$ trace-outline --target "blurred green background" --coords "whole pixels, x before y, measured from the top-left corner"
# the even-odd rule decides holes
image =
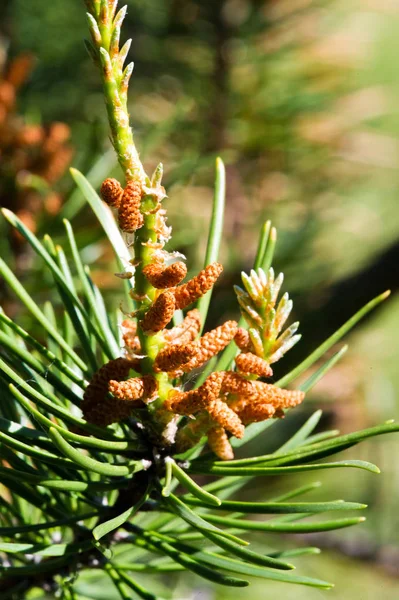
[[[237,312],[232,290],[241,270],[251,267],[261,221],[271,217],[279,232],[275,267],[285,272],[285,288],[294,296],[295,318],[300,320],[303,339],[276,368],[276,377],[298,361],[372,297],[390,287],[393,296],[352,334],[346,358],[312,391],[302,409],[295,411],[264,440],[265,447],[273,447],[317,407],[326,410],[322,424],[346,432],[399,416],[399,298],[399,212],[397,206],[399,183],[399,6],[395,1],[357,0],[129,0],[125,36],[134,38],[130,55],[136,64],[131,86],[131,115],[138,147],[149,171],[161,160],[165,164],[169,217],[175,233],[173,247],[185,253],[193,270],[201,267],[211,207],[214,157],[221,154],[227,166],[227,208],[222,259],[226,272],[215,294],[210,323]],[[68,163],[83,170],[97,188],[107,174],[120,175],[108,139],[107,124],[98,76],[81,42],[87,34],[82,1],[76,0],[2,0],[0,61],[5,79],[14,58],[29,53],[33,64],[18,91],[15,105],[0,124],[0,176],[11,182],[4,193],[10,206],[25,211],[23,190],[36,188],[26,174],[43,174],[38,168],[18,164],[22,146],[5,139],[7,118],[18,131],[34,126],[51,131],[51,123],[62,122],[70,128],[68,147],[74,149],[51,187],[62,203],[51,211],[47,208],[49,189],[39,190],[41,200],[32,211],[35,228],[62,241],[61,217],[72,218],[83,252],[111,305],[119,305],[109,252],[94,219],[68,177]],[[393,436],[363,444],[355,455],[376,462],[383,472],[379,477],[353,471],[338,475],[330,471],[317,495],[369,503],[368,522],[353,529],[328,534],[303,536],[297,541],[326,549],[321,556],[301,559],[302,571],[337,583],[334,591],[310,590],[257,581],[247,590],[236,592],[210,588],[191,577],[168,581],[176,599],[217,600],[257,598],[366,600],[399,597],[399,469],[396,459],[399,449],[399,438]],[[45,280],[39,287],[33,274],[40,269],[17,240],[9,240],[2,229],[0,248],[39,300],[49,299]],[[110,599],[113,593],[94,575],[80,583],[87,598]],[[266,499],[272,492],[258,486],[246,494]],[[253,543],[273,545],[273,536],[256,537]],[[18,309],[5,297],[14,313]]]

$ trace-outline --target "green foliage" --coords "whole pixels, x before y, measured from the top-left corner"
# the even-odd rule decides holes
[[[52,253],[12,215],[6,212],[7,220],[20,231],[52,272],[62,300],[56,307],[56,325],[52,324],[3,265],[7,282],[42,326],[40,337],[48,335],[53,344],[54,351],[1,314],[1,409],[3,414],[0,425],[2,467],[1,478],[5,489],[1,509],[1,552],[8,556],[9,564],[1,567],[3,589],[11,590],[14,576],[25,577],[27,590],[36,578],[54,576],[61,571],[73,575],[95,564],[109,575],[123,598],[127,587],[143,599],[149,595],[127,572],[159,574],[187,569],[221,585],[245,586],[247,576],[327,588],[330,584],[314,578],[290,574],[293,566],[284,559],[289,552],[260,554],[246,548],[245,534],[251,530],[285,533],[317,532],[351,526],[363,521],[364,517],[353,516],[315,520],[308,517],[334,511],[340,514],[364,509],[365,505],[339,500],[320,502],[294,502],[290,500],[308,491],[309,487],[293,491],[285,497],[256,503],[230,499],[252,476],[280,476],[322,469],[355,467],[378,473],[377,467],[364,461],[314,462],[343,450],[366,438],[398,430],[398,425],[391,423],[344,436],[332,432],[321,440],[312,435],[321,413],[315,413],[304,426],[272,454],[223,462],[200,456],[182,461],[179,457],[153,461],[152,451],[132,422],[103,429],[84,421],[76,410],[95,365],[90,366],[90,357],[97,361],[119,343],[113,324],[109,320],[101,321],[99,315],[105,316],[100,293],[88,276],[73,244],[73,260],[81,292],[71,289],[59,267],[54,249]],[[352,327],[366,311],[363,310],[313,356],[315,360]],[[74,173],[97,213],[101,215],[103,206],[82,176]],[[117,555],[118,538],[136,550],[132,563]],[[195,479],[198,473],[218,476],[214,482],[199,486]],[[61,326],[63,313],[70,319],[71,332],[67,342]],[[276,515],[267,521],[250,520],[252,514]],[[248,440],[259,428],[259,424],[248,428]],[[61,584],[65,598],[70,584],[66,579]],[[335,362],[330,359],[322,369],[323,374]],[[108,219],[102,221],[107,231],[112,226]],[[81,336],[83,331],[89,343],[86,349]],[[267,426],[278,427],[278,421],[268,421]],[[69,238],[73,240],[72,228],[68,225]],[[84,435],[73,431],[77,426]]]
[[[316,577],[292,574],[295,566],[286,559],[319,552],[317,548],[253,550],[246,538],[249,531],[290,534],[330,531],[362,523],[365,517],[355,515],[367,505],[330,498],[324,501],[291,501],[313,490],[318,484],[305,485],[263,502],[243,501],[239,492],[254,477],[286,477],[319,470],[355,468],[378,474],[378,467],[364,460],[348,459],[332,462],[324,460],[368,438],[399,430],[399,425],[391,423],[341,436],[335,431],[315,433],[321,412],[317,412],[273,453],[246,457],[247,444],[267,429],[279,427],[279,419],[248,425],[243,439],[232,441],[243,457],[223,462],[204,452],[201,443],[182,454],[155,441],[137,414],[104,428],[82,419],[80,408],[83,395],[99,366],[120,355],[119,314],[115,321],[83,260],[71,224],[65,220],[66,244],[61,248],[47,235],[42,243],[11,211],[3,210],[4,219],[23,236],[54,281],[60,301],[42,306],[37,304],[4,260],[0,262],[0,272],[6,284],[36,321],[35,333],[29,333],[0,311],[0,446],[2,494],[0,501],[0,554],[6,558],[0,566],[2,598],[21,598],[35,586],[67,598],[84,598],[77,589],[80,576],[92,568],[109,578],[121,598],[161,599],[167,590],[153,594],[130,574],[156,575],[187,570],[222,586],[246,587],[249,577],[327,589],[333,585]],[[238,292],[258,357],[269,360],[285,345],[276,347],[289,302],[288,298],[274,311],[278,291],[271,267],[277,234],[269,222],[263,225],[252,275],[243,277],[246,290]],[[105,96],[115,100],[108,105],[113,141],[122,163],[127,162],[123,150],[134,142],[128,125],[116,121],[115,95],[123,93],[123,108],[126,112],[127,81],[132,69],[122,72],[117,58],[127,50],[118,50],[119,30],[124,10],[100,32],[97,22],[115,15],[115,0],[87,0],[92,37],[91,56],[103,66]],[[298,365],[276,383],[277,387],[289,384],[322,358],[325,362],[300,387],[307,392],[344,354],[346,346],[327,358],[325,354],[388,294],[382,294],[365,306]],[[131,259],[130,249],[92,186],[79,171],[71,172],[83,197],[89,203],[112,246],[119,270]],[[204,265],[217,259],[222,231],[225,193],[224,166],[218,158],[213,210]],[[221,356],[203,369],[194,385],[199,386],[210,372],[226,370],[232,363],[237,348],[230,344]],[[197,303],[204,321],[208,311],[210,291]],[[141,249],[142,233],[136,235],[135,248],[140,258],[147,261],[149,253]],[[129,294],[130,282],[126,279],[126,302],[129,309],[137,308]],[[136,294],[135,303],[153,302],[154,297]],[[148,358],[152,349],[150,336],[142,339]],[[291,326],[283,341],[298,341]],[[125,168],[141,176],[140,163]],[[142,292],[139,267],[134,291]],[[250,519],[252,515],[275,515],[268,520]],[[316,515],[337,512],[321,519]],[[150,210],[144,229],[152,219]],[[262,282],[262,295],[255,289]],[[108,50],[101,46],[106,38]]]

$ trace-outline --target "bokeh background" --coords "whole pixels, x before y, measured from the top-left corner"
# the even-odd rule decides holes
[[[289,369],[370,299],[390,287],[393,296],[358,327],[349,339],[350,349],[341,363],[312,391],[305,403],[256,446],[273,448],[319,406],[325,410],[321,425],[346,432],[399,417],[399,205],[399,1],[393,0],[129,0],[124,34],[133,39],[130,55],[136,64],[131,86],[131,114],[141,155],[149,171],[161,160],[165,165],[169,218],[174,230],[174,247],[187,255],[191,269],[201,267],[210,213],[215,156],[222,155],[227,167],[227,208],[222,257],[226,272],[215,294],[209,323],[237,313],[232,290],[241,270],[251,268],[260,223],[269,217],[279,231],[275,268],[285,273],[285,287],[292,295],[304,338],[276,368],[276,376]],[[119,299],[108,247],[82,197],[74,190],[67,166],[73,165],[83,171],[97,188],[106,175],[120,175],[109,141],[99,79],[81,41],[87,34],[81,0],[2,0],[0,26],[0,203],[15,210],[40,235],[47,230],[62,244],[62,217],[72,219],[83,254],[111,305],[118,306]],[[398,437],[393,435],[365,443],[354,451],[357,457],[375,461],[383,471],[380,476],[349,470],[328,472],[316,496],[368,502],[368,522],[349,530],[297,538],[297,542],[320,546],[323,555],[301,559],[302,572],[336,582],[336,588],[329,592],[257,581],[245,591],[214,589],[194,578],[169,578],[168,586],[179,600],[209,600],[282,598],[286,600],[366,600],[399,598],[399,496]],[[39,302],[51,299],[46,277],[23,243],[0,222],[0,250]],[[97,584],[95,574],[79,584],[87,598],[111,600],[113,591]],[[280,489],[277,481],[245,491],[252,499],[265,499]],[[0,294],[8,312],[17,316],[19,309],[0,284]],[[254,545],[274,545],[273,535],[254,537]],[[23,324],[29,316],[20,313]]]

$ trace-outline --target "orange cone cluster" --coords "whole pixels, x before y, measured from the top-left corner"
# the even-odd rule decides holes
[[[190,416],[199,414],[203,424],[203,431],[199,431],[189,423],[186,427],[185,435],[180,436],[183,448],[186,444],[187,440],[196,435],[197,441],[206,430],[212,431],[212,448],[220,458],[225,459],[232,456],[232,451],[227,444],[226,431],[241,439],[244,434],[245,425],[274,417],[280,417],[284,414],[282,409],[295,406],[303,401],[304,393],[300,391],[291,391],[278,388],[276,386],[255,380],[250,380],[237,373],[226,371],[211,374],[207,379],[204,384],[197,389],[185,392],[174,392],[165,404],[165,408],[178,414]],[[206,413],[214,427],[209,430],[209,423],[203,420],[203,413]],[[219,454],[217,448],[222,448]]]
[[[229,441],[229,434],[241,439],[244,435],[246,425],[271,418],[283,417],[285,409],[298,405],[304,398],[304,392],[284,390],[261,380],[272,375],[271,362],[264,353],[260,331],[264,338],[268,335],[266,317],[262,312],[273,308],[282,281],[270,272],[268,278],[262,271],[243,277],[247,292],[240,289],[238,294],[250,320],[259,324],[259,332],[254,326],[249,332],[230,320],[199,337],[201,329],[201,316],[197,309],[189,310],[180,324],[168,327],[177,309],[185,309],[211,289],[223,270],[218,262],[210,264],[188,282],[181,283],[188,272],[185,264],[179,260],[168,264],[171,257],[162,248],[167,234],[163,211],[159,204],[165,193],[161,187],[148,188],[137,182],[129,182],[124,190],[116,180],[108,179],[103,184],[101,192],[108,204],[118,209],[120,226],[123,231],[132,232],[143,226],[144,217],[140,207],[142,194],[153,195],[157,207],[144,214],[159,216],[164,226],[156,241],[143,239],[142,244],[151,248],[152,262],[142,267],[142,272],[152,289],[135,299],[147,306],[149,299],[153,299],[146,310],[141,308],[134,319],[125,319],[121,325],[126,357],[111,361],[102,367],[93,377],[85,393],[82,408],[86,419],[96,424],[105,425],[127,418],[136,408],[144,409],[148,403],[156,400],[152,414],[162,428],[160,444],[170,444],[178,452],[182,452],[196,444],[203,436],[207,436],[210,448],[222,460],[233,459],[233,451]],[[235,370],[212,372],[198,388],[185,390],[183,377],[198,369],[234,341],[240,352],[235,359]],[[280,315],[283,322],[292,306],[284,296],[275,320],[277,336]],[[273,356],[296,331],[294,325],[274,343]],[[147,345],[146,336],[158,336],[147,347],[157,349],[155,354],[142,354]],[[137,375],[129,378],[131,368]],[[184,418],[178,423],[179,415]]]
[[[222,271],[222,266],[218,263],[213,263],[204,269],[195,277],[186,283],[179,286],[168,286],[157,298],[145,315],[140,324],[144,332],[150,335],[165,329],[170,322],[176,309],[181,309],[185,308],[198,299],[211,289]],[[162,284],[170,284],[172,279],[181,281],[187,268],[183,263],[177,262],[165,268],[156,263],[144,268],[143,273],[151,283],[155,281],[158,285],[153,287],[160,287],[162,278]],[[165,331],[165,338],[177,338],[185,332],[188,337],[192,337],[193,332],[198,332],[200,328],[199,312],[190,311],[186,322],[176,330]],[[203,351],[205,360],[198,360],[197,367],[207,360],[207,346],[212,344],[211,338],[205,338]],[[222,348],[224,344],[214,353],[210,354],[209,358]],[[236,329],[236,324],[233,336],[234,337]],[[222,338],[224,333],[220,332]],[[229,337],[228,342],[233,338]],[[190,370],[195,367],[190,366]]]

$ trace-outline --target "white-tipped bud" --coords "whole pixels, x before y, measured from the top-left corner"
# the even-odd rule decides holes
[[[250,304],[248,299],[242,297],[238,297],[237,300],[244,312],[243,313],[244,318],[245,318],[250,326],[259,325],[257,326],[262,326],[262,318]]]
[[[234,290],[238,298],[239,297],[244,297],[248,299],[249,301],[249,295],[240,287],[236,285],[234,285]]]
[[[102,42],[102,39],[101,34],[99,28],[95,19],[90,13],[86,13],[87,16],[89,29],[92,36],[94,42],[96,46],[101,46]]]
[[[128,39],[122,47],[120,51],[119,52],[119,65],[122,70],[125,61],[129,52],[132,41],[132,39]]]
[[[254,348],[255,352],[256,355],[263,358],[264,352],[263,343],[262,345],[262,340],[258,331],[254,328],[250,328],[249,333],[250,339]]]
[[[163,173],[163,164],[159,163],[151,177],[151,186],[156,187],[160,186],[162,181]]]
[[[278,297],[285,277],[281,272],[276,278],[273,268],[269,268],[267,272],[263,268],[252,269],[249,274],[242,272],[241,277],[245,290],[238,286],[234,287],[241,310],[243,316],[249,326],[249,342],[252,346],[252,350],[248,350],[240,336],[237,344],[242,351],[250,351],[259,358],[267,362],[276,361],[296,343],[300,337],[294,335],[298,328],[299,323],[294,323],[279,337],[285,323],[290,315],[293,305],[287,293],[282,296],[276,308]]]
[[[274,277],[275,277],[274,273],[274,269],[271,267],[270,267],[267,274],[268,285],[270,286],[271,285],[274,283]]]
[[[275,330],[275,326],[274,328],[275,322],[276,312],[274,308],[268,310],[266,316],[264,320],[263,334],[264,338],[269,339],[275,339],[276,335]]]
[[[256,291],[259,298],[261,298],[264,289],[260,280],[255,270],[252,269],[250,273],[250,279],[251,277],[252,284]]]
[[[267,276],[265,272],[262,268],[258,268],[257,273],[263,289],[267,286]]]
[[[285,293],[281,299],[278,305],[276,312],[275,322],[274,326],[275,328],[275,334],[278,335],[287,319],[292,309],[293,304],[289,297],[288,293]]]
[[[286,341],[269,359],[269,363],[271,364],[280,360],[285,353],[289,350],[300,340],[302,336],[300,334],[296,335],[295,335]]]
[[[118,60],[119,56],[119,48],[120,34],[121,32],[120,27],[115,27],[112,34],[110,44],[110,51],[109,49],[110,56],[113,61],[113,62]]]
[[[108,0],[109,14],[110,19],[114,19],[114,18],[118,3],[118,0]]]
[[[104,70],[105,77],[108,81],[109,80],[113,78],[113,72],[111,60],[109,54],[105,48],[101,47],[99,50],[100,57],[102,66]]]
[[[134,68],[134,63],[132,62],[128,64],[123,73],[120,85],[120,92],[123,97],[126,97],[128,89],[129,82]]]
[[[297,331],[299,327],[299,323],[298,321],[294,323],[290,326],[290,327],[286,329],[284,333],[279,337],[278,341],[281,343],[285,342],[287,340],[293,336]]]
[[[128,6],[126,5],[120,9],[116,15],[114,20],[113,23],[114,27],[121,27],[124,19],[126,15]]]
[[[260,293],[259,291],[254,284],[252,277],[249,277],[244,271],[241,275],[244,286],[252,300],[256,302],[259,298]]]
[[[101,23],[105,24],[109,24],[110,15],[109,12],[109,1],[107,0],[100,0],[100,9],[99,18]]]
[[[277,298],[284,280],[284,276],[281,272],[276,279],[273,285],[270,290],[271,301],[274,305],[277,300]]]

